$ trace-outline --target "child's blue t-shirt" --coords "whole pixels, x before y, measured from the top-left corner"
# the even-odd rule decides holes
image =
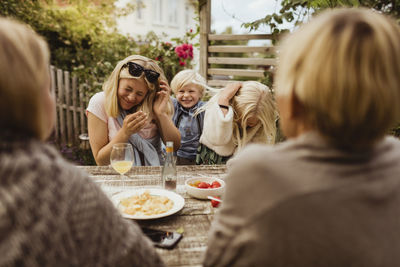
[[[203,101],[199,101],[196,105],[189,109],[182,107],[178,101],[174,98],[172,98],[173,103],[174,107],[174,112],[173,121],[175,125],[179,130],[181,135],[181,144],[180,148],[176,153],[178,157],[194,160],[195,159],[200,137],[202,132],[204,120],[204,112],[202,112],[195,117],[194,114],[198,108],[205,104]]]

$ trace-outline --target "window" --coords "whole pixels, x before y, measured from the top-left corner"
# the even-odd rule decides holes
[[[190,20],[189,17],[189,7],[186,3],[185,8],[185,25],[188,26],[190,22],[188,21]]]
[[[168,0],[168,24],[173,26],[177,26],[178,24],[178,9],[177,0]]]
[[[143,20],[143,15],[144,7],[143,0],[136,0],[136,15],[138,20]]]
[[[163,20],[162,13],[163,15],[162,8],[162,0],[153,0],[153,8],[154,22],[157,23],[161,24]]]

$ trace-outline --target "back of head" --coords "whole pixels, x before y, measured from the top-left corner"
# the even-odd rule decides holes
[[[12,20],[5,18],[0,18],[0,124],[1,132],[17,132],[43,139],[48,132],[44,110],[41,105],[44,89],[49,87],[49,54],[47,45],[44,40],[33,31],[26,26]]]
[[[398,121],[400,110],[398,103],[400,99],[400,27],[392,20],[374,11],[363,9],[339,9],[324,12],[286,39],[282,44],[276,81],[276,92],[278,96],[295,96],[304,109],[304,115],[302,119],[306,125],[316,130],[335,146],[347,149],[362,149],[370,146],[382,137],[394,123]]]
[[[205,90],[206,80],[198,73],[194,70],[187,69],[189,70],[183,70],[179,72],[176,74],[171,82],[171,89],[174,94],[176,94],[178,90],[190,84],[196,84],[201,91],[199,94],[204,95]]]

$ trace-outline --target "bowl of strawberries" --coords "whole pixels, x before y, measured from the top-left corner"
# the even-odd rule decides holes
[[[207,199],[208,196],[216,197],[220,197],[224,192],[225,188],[225,183],[222,179],[216,178],[210,178],[203,177],[199,178],[191,178],[186,180],[185,183],[185,188],[187,193],[193,197],[200,199]]]

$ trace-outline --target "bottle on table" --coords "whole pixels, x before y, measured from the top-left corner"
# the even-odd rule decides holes
[[[173,155],[173,143],[172,141],[168,141],[167,143],[166,141],[166,158],[164,164],[162,168],[162,173],[161,175],[163,188],[169,190],[174,190],[176,189],[177,181],[177,172],[175,163]]]

